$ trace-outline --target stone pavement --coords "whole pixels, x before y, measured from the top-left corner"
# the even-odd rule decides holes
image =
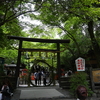
[[[60,88],[59,86],[47,86],[49,87],[45,86],[47,87],[18,87],[14,92],[14,94],[11,100],[76,100],[76,98],[71,96],[69,90]],[[96,94],[93,95],[93,96],[87,99],[88,100],[100,100],[100,97],[97,98]]]

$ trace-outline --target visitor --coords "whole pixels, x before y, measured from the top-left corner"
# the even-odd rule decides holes
[[[86,99],[88,95],[88,94],[87,90],[85,86],[80,86],[82,85],[78,86],[76,90],[77,100],[86,100]]]
[[[46,72],[44,70],[43,75],[43,85],[46,86]]]
[[[38,71],[38,80],[37,78],[38,82],[38,85],[41,85],[41,78],[42,74],[41,71]]]
[[[2,96],[2,100],[11,100],[11,96],[13,95],[13,89],[11,84],[9,80],[7,79],[6,78],[3,82],[3,84],[1,90]]]
[[[38,76],[38,72],[37,71],[34,73],[35,85],[37,85]]]

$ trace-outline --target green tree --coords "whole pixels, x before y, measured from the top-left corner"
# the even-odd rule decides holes
[[[18,18],[19,16],[30,12],[34,12],[34,10],[31,6],[31,4],[33,4],[36,2],[32,1],[31,2],[27,0],[1,0],[0,3],[0,37],[1,35],[0,40],[0,47],[4,47],[8,45],[9,44],[13,44],[9,42],[8,43],[7,36],[8,35],[22,36],[21,32],[22,28],[18,20]],[[14,41],[13,41],[14,43],[16,42]]]
[[[31,0],[1,0],[0,5],[0,26],[4,25],[6,23],[10,22],[14,19],[21,15],[31,12],[33,12],[39,9],[40,8],[38,8],[34,10],[32,7],[32,6],[37,3],[33,1],[35,0],[29,1]]]
[[[79,29],[78,26],[81,29],[80,32],[82,35],[82,30],[86,25],[86,28],[84,29],[88,30],[83,32],[88,32],[84,34],[88,34],[96,57],[96,59],[98,62],[98,66],[100,66],[100,56],[99,58],[100,53],[100,49],[99,44],[95,36],[95,33],[96,31],[94,27],[94,22],[95,24],[99,21],[100,13],[99,3],[100,3],[98,0],[87,0],[83,1],[79,0],[73,0],[69,1],[63,0],[56,0],[58,1],[52,0],[49,0],[45,1],[42,5],[40,11],[39,9],[40,16],[36,16],[34,17],[40,20],[45,24],[49,26],[49,25],[51,26],[55,26],[61,28],[64,33],[72,39],[75,43],[78,50],[79,55],[81,55],[81,53],[78,42],[75,38],[73,34],[74,33],[76,32],[75,29]],[[76,23],[77,27],[74,27],[75,23],[70,27],[70,31],[68,30],[66,26],[68,26],[67,21],[68,23],[68,19],[71,23],[72,22],[71,19],[73,20],[73,18],[76,18],[76,21],[77,19],[79,23]],[[36,7],[37,9],[37,6]]]

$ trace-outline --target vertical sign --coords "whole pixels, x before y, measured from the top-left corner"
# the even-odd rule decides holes
[[[80,57],[79,58],[75,60],[77,71],[85,71],[85,59],[84,59]]]

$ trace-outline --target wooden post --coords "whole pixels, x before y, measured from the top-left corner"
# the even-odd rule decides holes
[[[95,86],[93,80],[92,67],[89,68],[90,74],[90,80],[91,84],[91,88],[94,92]]]
[[[20,68],[21,60],[21,51],[20,51],[22,47],[22,41],[20,39],[19,43],[19,47],[17,60],[16,73],[15,72],[16,78],[16,87],[18,85],[18,81]]]
[[[57,69],[58,73],[57,71],[58,75],[59,87],[61,87],[60,84],[61,71],[60,64],[60,52],[57,52]],[[57,43],[57,51],[60,51],[60,45],[61,44]]]

